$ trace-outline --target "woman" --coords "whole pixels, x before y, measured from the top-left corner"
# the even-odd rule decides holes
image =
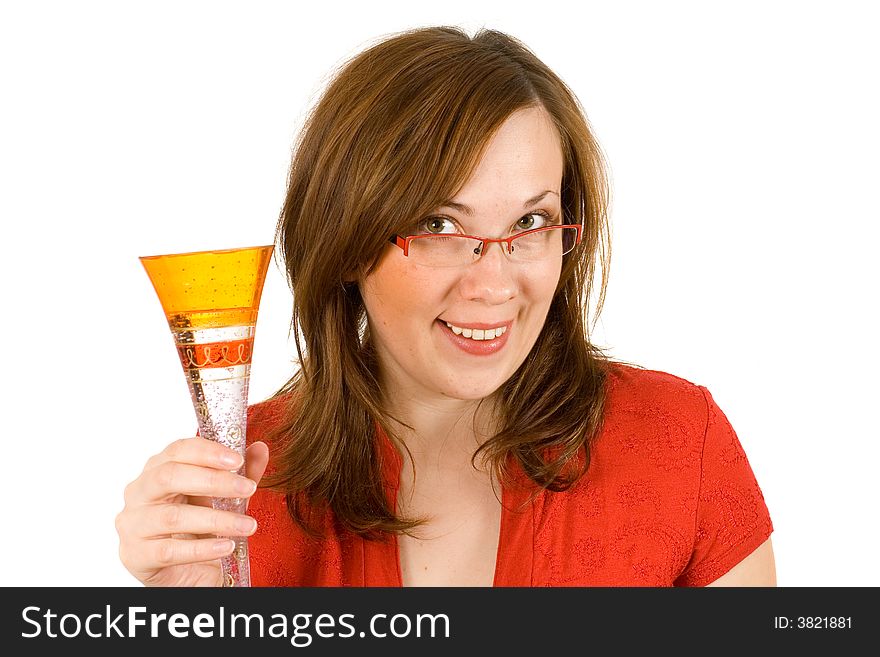
[[[197,438],[175,441],[153,459],[126,491],[126,505],[117,520],[122,562],[146,585],[218,585],[219,559],[233,544],[214,535],[249,535],[252,582],[257,585],[671,586],[776,585],[769,512],[735,433],[706,389],[669,374],[613,361],[590,343],[586,314],[597,264],[603,275],[597,312],[601,312],[608,267],[607,188],[602,156],[577,99],[561,80],[518,41],[492,30],[472,37],[455,28],[430,28],[401,33],[361,53],[340,70],[309,117],[295,149],[278,235],[294,297],[294,326],[301,369],[272,399],[249,409],[246,478],[233,473],[241,461],[223,446]],[[208,497],[250,497],[248,516],[210,509]]]

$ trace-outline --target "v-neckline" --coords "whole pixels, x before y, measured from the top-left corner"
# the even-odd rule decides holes
[[[522,476],[516,477],[516,486],[501,485],[501,515],[496,551],[492,586],[531,586],[533,578],[534,536],[534,501],[520,509],[521,505],[528,499],[527,478],[517,469]],[[403,587],[399,540],[396,534],[392,534],[389,540],[382,542],[372,542],[362,538],[363,572],[364,586],[378,585],[382,586]],[[396,448],[377,424],[376,431],[385,489],[389,504],[396,511],[403,461]]]

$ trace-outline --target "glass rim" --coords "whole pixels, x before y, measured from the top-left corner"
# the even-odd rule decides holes
[[[213,254],[226,254],[234,252],[256,251],[265,250],[274,250],[275,244],[263,245],[243,247],[238,247],[223,249],[215,249],[165,254],[159,254],[143,256],[139,256],[139,260],[151,260],[161,258],[166,258]]]

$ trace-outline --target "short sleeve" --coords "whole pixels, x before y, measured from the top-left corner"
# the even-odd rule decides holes
[[[764,498],[746,455],[733,428],[706,388],[699,386],[705,397],[707,405],[707,419],[703,445],[693,551],[687,566],[673,584],[677,586],[705,586],[723,575],[749,555],[771,535],[773,526]]]

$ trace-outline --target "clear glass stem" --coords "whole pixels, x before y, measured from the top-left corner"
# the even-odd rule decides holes
[[[227,367],[195,368],[187,370],[187,379],[198,422],[200,436],[221,443],[245,457],[248,388],[250,367],[250,362]],[[247,537],[229,536],[236,543],[232,554],[221,559],[224,586],[237,587],[250,587],[250,576]],[[254,327],[233,327],[222,329],[211,329],[211,341],[252,339]],[[248,501],[243,498],[212,498],[212,505],[214,509],[245,513]],[[175,337],[179,347],[193,344],[197,350],[204,336],[197,334],[206,332],[180,331]],[[247,468],[243,464],[236,472],[244,477]]]
[[[223,586],[232,587],[250,587],[250,575],[247,537],[230,537],[235,543],[235,548],[231,554],[221,558],[223,581]],[[214,498],[211,503],[215,509],[219,509],[245,513],[246,509],[246,500],[239,498]],[[239,474],[243,474],[243,467]]]

